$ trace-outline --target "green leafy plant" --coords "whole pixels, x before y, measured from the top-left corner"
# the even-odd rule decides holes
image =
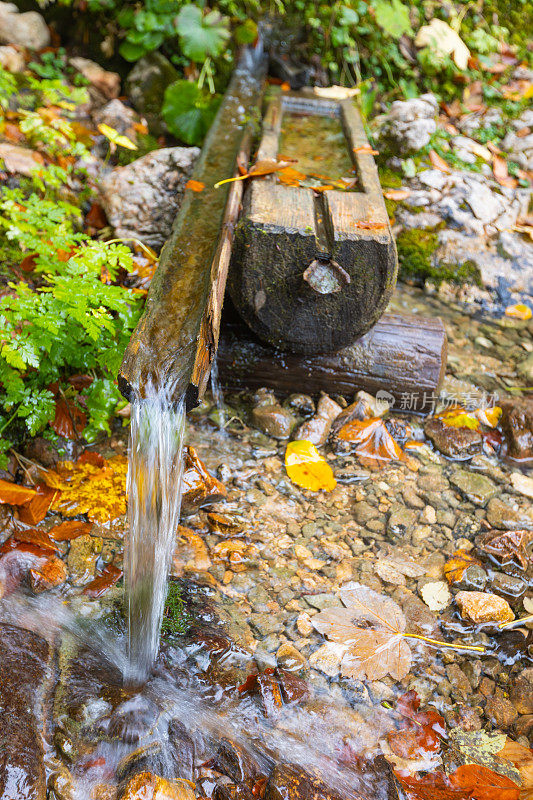
[[[180,45],[185,56],[196,62],[201,62],[209,56],[214,58],[220,55],[230,35],[228,27],[228,22],[217,10],[204,14],[199,6],[188,4],[181,9],[176,20],[176,26],[180,39]]]
[[[177,80],[166,89],[162,115],[171,133],[184,142],[191,145],[200,144],[205,136],[214,118],[220,102],[220,98],[200,88],[197,83],[190,82],[186,80]]]
[[[409,8],[399,0],[374,0],[373,5],[375,13],[376,22],[385,33],[393,38],[398,39],[404,34],[412,34],[413,32],[409,17]]]

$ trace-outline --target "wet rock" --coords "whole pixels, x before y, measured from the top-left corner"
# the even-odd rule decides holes
[[[156,249],[161,248],[170,233],[176,215],[180,205],[185,186],[200,151],[195,147],[165,148],[149,153],[126,166],[116,168],[101,181],[101,198],[104,209],[117,237],[126,238],[138,238],[146,244]]]
[[[391,513],[387,522],[387,533],[393,540],[405,538],[405,537],[409,536],[413,529],[416,521],[416,512],[410,509],[404,508],[398,508]]]
[[[23,54],[13,47],[9,46],[0,46],[0,64],[3,68],[12,73],[19,73],[24,71],[26,64]]]
[[[67,565],[70,580],[74,586],[81,586],[87,583],[95,577],[96,563],[102,550],[103,542],[101,538],[86,534],[72,540],[67,558]]]
[[[0,142],[0,158],[3,163],[5,171],[12,174],[30,176],[42,163],[42,157],[35,151],[28,148],[6,142]]]
[[[494,483],[488,478],[483,475],[465,470],[457,470],[451,477],[451,483],[469,500],[477,505],[484,507],[488,502],[498,491]]]
[[[370,505],[370,504],[363,500],[354,505],[353,514],[354,520],[361,525],[364,525],[371,520],[380,516],[380,513],[376,507]]]
[[[315,404],[312,398],[308,395],[301,394],[295,393],[297,394],[292,394],[284,401],[283,405],[291,409],[298,414],[305,417],[309,417],[315,413]]]
[[[268,717],[276,716],[283,705],[283,699],[280,685],[270,670],[265,670],[265,672],[257,674],[257,685],[264,713]]]
[[[217,783],[213,795],[214,800],[254,800],[254,795],[246,786],[233,783],[229,780],[220,779]]]
[[[136,695],[120,705],[113,713],[109,721],[108,732],[111,736],[129,744],[136,744],[152,728],[159,713],[156,705],[150,700],[142,695]]]
[[[100,105],[119,96],[121,82],[119,73],[106,71],[97,63],[88,59],[80,57],[76,57],[69,60],[70,65],[83,75],[84,78],[88,81],[91,98],[95,104]]]
[[[168,60],[160,53],[156,51],[145,56],[136,63],[126,79],[126,92],[136,110],[146,118],[150,131],[153,135],[158,136],[167,132],[167,128],[161,117],[161,112],[166,88],[181,76]]]
[[[306,440],[310,441],[317,446],[322,446],[327,442],[333,422],[342,413],[342,407],[327,395],[323,393],[318,403],[316,415],[311,419],[303,423],[296,431],[294,438],[298,440]]]
[[[510,476],[511,483],[514,489],[519,493],[530,498],[533,498],[533,477],[530,477],[522,473],[517,472],[513,472]]]
[[[252,424],[264,433],[277,439],[285,440],[289,438],[297,421],[295,416],[276,402],[268,404],[261,404],[255,407],[252,411]]]
[[[514,680],[511,686],[510,693],[510,699],[514,707],[519,714],[533,714],[533,666],[523,670]]]
[[[120,794],[120,800],[195,800],[195,795],[193,790],[187,782],[179,779],[171,782],[163,778],[148,772],[143,772],[133,776],[124,789]]]
[[[0,2],[0,42],[28,48],[32,50],[40,50],[50,45],[50,33],[43,17],[38,13],[34,11],[19,13],[16,5],[8,2]]]
[[[23,800],[43,800],[46,796],[46,779],[44,763],[42,721],[39,717],[42,698],[45,686],[50,652],[48,643],[43,638],[32,632],[9,624],[0,624],[0,662],[2,666],[0,673],[0,725],[2,733],[2,745],[0,749],[0,798]]]
[[[488,574],[479,564],[470,564],[464,571],[459,582],[455,583],[456,588],[468,591],[482,591],[486,586],[488,579]]]
[[[292,645],[287,642],[280,647],[276,653],[276,658],[278,666],[283,670],[296,673],[300,672],[306,668],[307,664],[305,657]]]
[[[496,726],[503,729],[507,728],[513,724],[517,718],[518,714],[515,708],[511,702],[501,694],[496,694],[487,699],[485,710],[485,716]]]
[[[292,672],[278,668],[275,673],[278,679],[284,702],[288,704],[300,702],[309,696],[310,691],[306,681],[296,675]]]
[[[344,645],[337,644],[332,642],[327,642],[320,647],[309,656],[309,664],[314,668],[324,673],[330,677],[334,677],[339,674],[341,661],[346,649]]]
[[[275,767],[267,783],[264,795],[264,800],[319,800],[342,800],[343,796],[327,786],[322,779],[306,771],[302,768],[291,764],[282,764]]]
[[[175,765],[175,774],[182,779],[192,781],[194,777],[195,745],[193,740],[184,724],[179,719],[175,718],[169,722],[168,736],[172,752],[172,759]]]
[[[68,768],[63,764],[58,761],[57,765],[51,775],[48,782],[48,788],[52,790],[54,800],[73,800],[75,796],[74,782],[71,774]]]
[[[502,408],[501,427],[505,436],[509,455],[513,458],[520,460],[526,460],[533,459],[533,398],[506,398],[499,403]]]
[[[483,442],[481,434],[477,431],[465,427],[457,428],[446,425],[441,419],[435,418],[431,418],[426,423],[424,427],[424,431],[426,435],[432,442],[436,449],[445,455],[451,458],[460,458],[465,459],[481,451]]]
[[[460,609],[463,618],[479,624],[490,622],[506,622],[514,620],[514,614],[507,601],[497,595],[474,591],[461,591],[456,595],[455,599]]]
[[[524,595],[528,587],[526,582],[520,578],[501,572],[497,572],[493,575],[491,587],[494,591],[503,596],[511,602],[518,600]]]
[[[487,508],[487,519],[492,527],[502,530],[517,530],[526,528],[528,526],[533,526],[533,519],[526,513],[515,510],[498,498],[492,498],[489,502]]]
[[[237,783],[242,783],[249,780],[253,780],[258,777],[262,772],[261,765],[256,757],[247,749],[240,744],[230,738],[224,737],[221,741],[215,757],[215,768],[230,778]]]

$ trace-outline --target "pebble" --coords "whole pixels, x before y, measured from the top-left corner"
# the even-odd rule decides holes
[[[458,470],[452,474],[451,481],[468,500],[479,506],[484,507],[492,497],[496,494],[498,490],[495,484],[488,478],[480,474],[463,470]]]
[[[346,646],[331,642],[327,642],[320,647],[309,656],[309,664],[314,668],[322,672],[330,677],[334,677],[338,675],[340,671],[341,660],[346,650]]]

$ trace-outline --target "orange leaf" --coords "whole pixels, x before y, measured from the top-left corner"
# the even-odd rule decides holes
[[[92,451],[85,451],[80,457],[77,462],[79,464],[90,464],[100,469],[105,467],[106,463],[104,457],[100,453]]]
[[[369,230],[380,229],[386,227],[386,225],[384,222],[368,221],[361,220],[355,222],[356,227]]]
[[[115,585],[122,576],[123,573],[121,569],[109,563],[104,569],[101,574],[96,577],[88,584],[83,588],[83,594],[92,598],[98,598],[110,588]]]
[[[295,161],[281,160],[265,159],[260,161],[259,161],[247,172],[238,176],[233,177],[221,180],[214,185],[215,189],[226,183],[234,182],[248,178],[263,176],[277,172],[284,169]]]
[[[461,788],[455,786],[447,775],[441,772],[437,772],[420,777],[412,776],[405,776],[395,770],[395,776],[404,789],[408,800],[471,800],[471,795]]]
[[[205,186],[203,182],[191,179],[186,182],[185,187],[187,189],[189,189],[195,192],[200,192],[204,190]]]
[[[299,440],[288,443],[285,455],[285,464],[288,476],[296,484],[312,491],[332,491],[337,485],[331,468],[312,443],[305,440]]]
[[[361,420],[355,419],[344,425],[339,431],[337,435],[339,439],[350,442],[356,445],[355,454],[371,467],[380,466],[391,460],[403,460],[405,456],[401,448],[390,433],[382,419],[373,417],[373,418]]]
[[[85,218],[86,224],[98,230],[100,230],[106,227],[108,223],[106,215],[104,210],[100,204],[93,202],[91,205],[90,209]]]
[[[432,149],[429,153],[429,158],[432,165],[437,169],[443,172],[448,173],[452,172],[448,164],[436,151]]]
[[[281,89],[282,91],[287,92],[291,90],[291,86],[290,85],[288,82],[284,82],[282,83],[281,84]]]
[[[89,534],[93,526],[93,522],[86,522],[78,520],[71,520],[62,523],[50,529],[49,536],[56,541],[69,541],[85,534]]]
[[[430,707],[423,711],[419,711],[420,700],[415,691],[410,691],[398,699],[397,708],[404,718],[400,725],[400,730],[389,732],[387,739],[392,751],[401,758],[415,758],[422,757],[429,752],[435,752],[440,749],[442,737],[446,735],[446,727],[444,719],[434,708]]]
[[[39,484],[35,495],[30,501],[19,508],[18,517],[22,522],[31,525],[36,525],[44,519],[58,491],[44,484]]]
[[[472,800],[519,800],[520,788],[508,777],[495,772],[483,766],[475,764],[467,764],[460,767],[449,777],[453,785],[468,792]]]
[[[23,505],[33,499],[37,494],[36,490],[26,487],[7,481],[0,479],[0,503],[4,503],[19,506]]]
[[[21,543],[24,544],[33,545],[43,551],[49,550],[53,552],[58,552],[58,548],[45,531],[39,529],[32,528],[28,529],[18,529],[5,541],[0,552],[4,553],[20,548]]]
[[[518,185],[518,180],[509,175],[507,161],[501,155],[493,154],[493,171],[496,181],[501,185],[510,188],[516,188]]]
[[[367,144],[359,146],[353,148],[353,152],[358,153],[362,153],[372,155],[379,155],[379,151],[373,149],[371,145]]]
[[[67,577],[67,569],[65,563],[59,558],[55,556],[50,556],[44,564],[37,569],[33,568],[29,571],[30,579],[30,585],[34,592],[42,592],[64,583]]]
[[[54,420],[50,424],[53,430],[59,435],[71,440],[79,439],[86,425],[86,414],[74,404],[61,398],[56,403],[56,408]]]
[[[467,552],[463,550],[459,550],[444,564],[444,572],[447,579],[450,584],[456,583],[460,581],[466,569],[473,564],[479,564],[479,562]]]
[[[32,253],[31,255],[25,256],[20,263],[19,266],[21,270],[27,273],[32,272],[35,267],[36,255]]]

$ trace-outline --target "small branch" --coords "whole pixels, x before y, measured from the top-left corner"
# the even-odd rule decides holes
[[[417,639],[426,643],[435,645],[436,646],[458,650],[462,650],[485,653],[486,648],[483,646],[458,645],[420,635],[405,633],[400,634],[405,638]]]
[[[512,627],[516,625],[519,625],[526,622],[533,621],[533,614],[530,614],[522,618],[518,618],[508,622],[501,623],[497,626],[501,630]]]

